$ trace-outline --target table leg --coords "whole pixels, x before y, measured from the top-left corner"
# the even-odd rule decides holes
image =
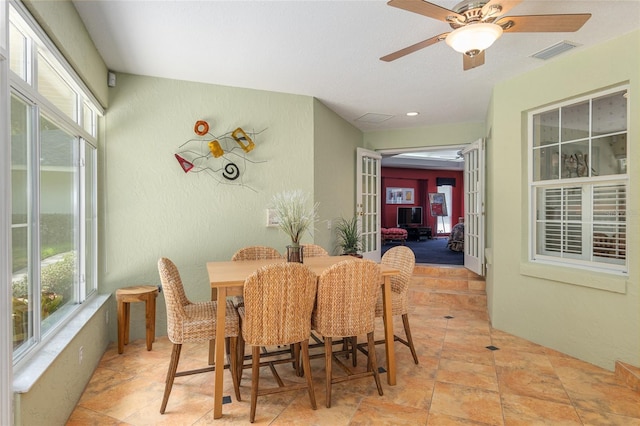
[[[217,322],[215,344],[215,374],[213,394],[214,398],[214,419],[222,418],[222,403],[224,388],[223,383],[225,359],[225,331],[226,303],[227,291],[225,287],[217,288]]]
[[[384,276],[383,295],[383,300],[384,314],[383,318],[384,322],[386,346],[385,344],[387,365],[387,379],[389,385],[396,385],[396,369],[394,343],[393,321],[391,297],[391,283],[390,276]]]
[[[151,294],[145,304],[146,339],[146,346],[148,351],[152,350],[152,345],[155,339],[155,328],[156,294]]]
[[[215,351],[215,340],[209,342],[209,346],[208,363],[210,365],[214,365]],[[212,287],[211,292],[211,300],[216,301],[217,299],[217,289]]]
[[[128,327],[128,322],[125,324],[126,317],[125,316],[125,305],[129,305],[128,304],[119,300],[117,303],[117,310],[118,332],[118,353],[122,354],[124,349],[125,333],[125,325]]]

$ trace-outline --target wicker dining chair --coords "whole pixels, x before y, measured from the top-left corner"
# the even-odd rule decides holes
[[[234,261],[260,260],[261,259],[283,259],[283,256],[274,248],[266,246],[249,246],[240,249],[234,253],[231,260]],[[234,296],[232,299],[234,306],[237,308],[243,304],[243,296]]]
[[[329,253],[322,247],[318,245],[314,244],[302,244],[303,252],[303,257],[305,258],[309,257],[324,256],[329,256]]]
[[[249,246],[240,249],[236,251],[232,257],[232,261],[254,260],[265,259],[282,259],[283,257],[276,249],[271,247],[265,246]]]
[[[216,366],[178,372],[177,369],[183,343],[214,341],[218,324],[216,320],[218,306],[216,301],[192,302],[186,296],[178,269],[172,261],[166,258],[161,258],[158,262],[158,268],[163,290],[167,313],[167,332],[169,340],[173,343],[171,359],[167,372],[164,395],[160,410],[160,414],[164,414],[175,377],[190,375],[214,370]],[[237,374],[237,344],[239,333],[239,319],[237,311],[229,300],[226,305],[225,337],[229,338],[232,352],[235,356],[230,356],[230,367],[236,398],[240,400],[239,384]]]
[[[371,260],[350,259],[338,263],[325,270],[319,277],[316,301],[316,307],[312,316],[312,327],[319,334],[324,337],[325,351],[326,386],[326,405],[329,409],[331,405],[331,390],[332,384],[361,377],[373,376],[380,396],[383,394],[379,376],[375,350],[374,333],[375,307],[378,290],[382,279],[379,266]],[[334,338],[349,338],[366,333],[368,341],[368,364],[367,371],[356,373],[349,369],[335,354],[332,347]],[[332,377],[332,358],[347,372],[347,376]]]
[[[393,316],[401,315],[405,332],[406,340],[405,340],[394,334],[394,341],[398,341],[409,347],[414,360],[415,364],[419,363],[413,342],[410,329],[408,317],[409,305],[409,285],[413,272],[415,264],[415,256],[412,250],[405,246],[397,246],[390,249],[382,256],[381,263],[399,270],[399,274],[390,276],[392,313]],[[383,317],[384,307],[381,293],[377,298],[375,313],[376,317]],[[384,340],[379,340],[375,344],[384,343]]]
[[[300,263],[288,262],[264,266],[246,279],[243,291],[245,304],[238,309],[241,320],[241,337],[239,345],[239,353],[244,353],[245,342],[252,346],[252,374],[250,420],[254,422],[258,396],[307,388],[312,408],[316,410],[316,404],[309,359],[309,339],[311,332],[311,315],[315,301],[317,277],[308,267]],[[300,383],[284,385],[274,365],[296,361],[300,355],[300,347],[302,354],[302,366],[307,383]],[[282,351],[287,357],[264,362],[260,361],[262,346],[291,345],[296,349],[292,352]],[[266,365],[270,366],[279,387],[259,389],[259,368]],[[239,383],[243,366],[239,365]]]

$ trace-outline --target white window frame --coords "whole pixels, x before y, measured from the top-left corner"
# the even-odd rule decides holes
[[[602,176],[574,177],[558,179],[557,177],[546,180],[534,180],[535,167],[534,162],[534,116],[550,111],[587,101],[589,102],[589,136],[584,140],[590,141],[603,135],[591,135],[591,123],[592,117],[591,100],[618,92],[629,91],[628,85],[622,85],[613,88],[533,110],[528,113],[528,185],[530,205],[529,218],[529,262],[573,268],[624,276],[628,275],[629,259],[625,254],[624,262],[617,264],[599,261],[593,252],[593,229],[594,225],[593,193],[594,188],[606,185],[618,185],[624,189],[626,201],[623,216],[628,218],[628,210],[629,183],[628,172]],[[581,188],[581,202],[580,219],[573,223],[581,227],[581,234],[580,249],[586,255],[576,256],[569,254],[558,255],[554,252],[541,253],[537,251],[538,240],[537,217],[538,206],[537,189],[556,189],[558,188]],[[628,135],[630,125],[629,120],[629,106],[627,102],[627,118],[625,134]],[[628,226],[625,227],[625,238],[628,242]],[[563,226],[569,222],[562,219]]]
[[[0,211],[0,271],[3,271],[0,277],[0,345],[0,424],[13,424],[13,396],[12,383],[13,379],[12,360],[8,355],[12,353],[11,343],[12,339],[11,312],[12,307],[11,294],[11,235],[9,231],[11,224],[11,204],[10,197],[7,197],[7,201],[2,203],[2,211]],[[3,0],[0,3],[0,164],[0,186],[5,194],[9,194],[11,189],[10,172],[11,161],[10,157],[9,100],[9,90],[8,77],[9,73],[8,40],[9,27],[8,22],[8,3]]]
[[[13,355],[13,368],[19,368],[35,355],[42,346],[50,340],[55,339],[56,332],[71,320],[84,303],[93,299],[97,294],[97,218],[96,214],[97,198],[97,116],[104,113],[99,104],[69,64],[21,3],[11,1],[8,10],[8,16],[4,16],[3,25],[7,25],[9,21],[14,21],[17,27],[30,39],[31,49],[27,49],[27,68],[30,73],[25,80],[10,70],[8,64],[4,65],[9,77],[9,87],[1,102],[8,105],[11,95],[16,95],[28,104],[37,140],[38,119],[43,115],[74,137],[79,145],[79,162],[75,165],[76,169],[78,196],[74,214],[77,218],[75,234],[77,239],[78,261],[77,279],[74,290],[74,304],[65,309],[62,316],[53,327],[44,334],[40,332],[40,309],[35,309],[33,315],[33,340],[17,352],[10,349],[5,353]],[[37,91],[37,64],[38,56],[35,50],[38,50],[75,94],[75,113],[72,118],[63,113],[49,100]],[[39,282],[39,261],[37,266],[31,269],[33,275],[32,294],[38,294],[38,306],[40,297]],[[38,181],[39,168],[37,166],[33,172],[34,184],[28,189],[34,193],[29,197],[36,201],[40,196]],[[39,259],[38,230],[34,228],[33,248],[28,255],[35,259]],[[86,177],[92,180],[91,199],[85,199]],[[92,161],[93,173],[89,177],[85,172],[86,161]],[[85,116],[85,106],[90,109],[89,119],[92,123],[83,123]],[[86,247],[86,231],[94,235],[88,240],[93,247]],[[9,264],[8,292],[11,296],[11,268]],[[31,214],[39,218],[37,202]],[[10,113],[8,108],[1,118],[6,120]],[[89,212],[92,216],[87,226],[87,219],[84,215]],[[90,276],[93,282],[85,283],[86,276]],[[9,155],[8,166],[7,170],[12,169]],[[10,310],[7,326],[11,325]],[[6,186],[11,189],[10,177]],[[94,269],[88,275],[87,267]],[[11,243],[11,234],[6,238]],[[11,223],[9,211],[7,219]],[[86,206],[91,206],[87,212]]]

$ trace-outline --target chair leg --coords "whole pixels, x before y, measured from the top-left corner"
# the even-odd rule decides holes
[[[124,329],[124,343],[126,346],[129,342],[130,330],[130,303],[124,303],[124,322],[126,326]]]
[[[238,361],[238,337],[230,337],[229,339],[231,352],[229,356],[229,362],[230,366],[229,369],[231,373],[235,393],[237,401],[241,401],[241,397],[239,388],[238,367],[237,365]]]
[[[260,356],[260,346],[252,346],[252,376],[251,393],[250,416],[250,422],[254,424],[256,410],[259,382]]]
[[[378,369],[374,337],[373,332],[367,333],[368,343],[368,352],[369,350],[368,359],[368,369],[373,372],[374,379],[378,390],[379,395],[383,396],[383,391],[381,385]]]
[[[215,361],[214,359],[215,357],[215,339],[213,339],[209,341],[209,345],[208,362],[209,365],[214,365]]]
[[[176,373],[180,355],[182,345],[174,343],[172,351],[171,359],[167,373],[165,384],[165,389],[163,399],[160,410],[160,414],[164,414],[169,397],[172,387]]]
[[[299,343],[295,343],[291,345],[292,355],[294,359],[293,365],[297,376],[301,377],[302,375],[302,367],[300,361],[300,345]]]
[[[324,337],[325,347],[325,360],[326,382],[326,407],[329,408],[331,407],[331,398],[332,376],[332,341],[331,337]]]
[[[418,359],[414,346],[411,334],[408,318],[408,314],[403,314],[402,319],[404,327],[405,334],[407,339],[408,345],[412,354],[415,364],[419,364]]]
[[[317,409],[316,403],[315,392],[311,372],[309,353],[309,344],[308,340],[301,342],[302,360],[302,366],[307,383],[309,396],[312,408],[315,410]]]
[[[240,331],[238,338],[237,359],[237,370],[238,385],[239,387],[242,379],[244,365],[245,343],[244,339]]]
[[[352,338],[351,336],[351,342],[352,348],[351,346],[352,363],[353,367],[357,367],[357,336],[353,336]]]

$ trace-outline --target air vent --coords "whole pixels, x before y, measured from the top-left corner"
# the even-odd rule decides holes
[[[359,122],[374,123],[381,123],[393,117],[393,115],[382,114],[374,113],[368,113],[354,120]]]
[[[573,42],[565,41],[561,41],[530,56],[532,57],[544,60],[547,60],[562,53],[579,46],[579,44]]]

